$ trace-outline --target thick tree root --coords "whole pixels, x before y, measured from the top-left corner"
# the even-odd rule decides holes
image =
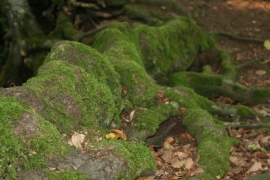
[[[230,147],[235,141],[228,136],[223,124],[211,114],[232,115],[238,119],[256,115],[253,111],[243,106],[226,107],[213,102],[198,94],[209,96],[220,94],[225,94],[235,99],[252,103],[265,102],[270,96],[270,91],[263,89],[249,89],[222,76],[187,72],[183,72],[191,66],[199,52],[215,48],[215,43],[191,20],[174,16],[155,26],[148,26],[141,24],[136,24],[132,27],[126,23],[114,23],[97,33],[92,48],[77,42],[69,41],[63,41],[55,43],[38,72],[37,76],[27,81],[21,88],[0,89],[0,126],[3,130],[0,136],[4,149],[0,156],[3,167],[0,171],[5,172],[0,178],[4,179],[17,177],[26,174],[43,172],[44,178],[59,179],[66,177],[75,176],[98,179],[135,179],[143,173],[154,173],[156,167],[153,155],[148,149],[139,142],[148,143],[147,139],[155,134],[160,124],[169,118],[181,114],[183,118],[183,124],[186,128],[195,138],[198,144],[198,153],[201,157],[199,164],[206,171],[198,177],[204,179],[212,179],[218,175],[223,176],[228,168]],[[128,137],[128,142],[120,140],[107,140],[103,138],[112,128],[121,128],[119,117],[123,109],[124,104],[128,104],[129,108],[137,107],[132,124],[125,131]],[[86,145],[83,150],[84,154],[74,151],[61,139],[60,134],[68,134],[75,130],[79,132],[87,131],[92,143]],[[52,37],[61,36],[66,39],[73,40],[82,37],[74,28],[66,15],[60,12]],[[64,169],[63,174],[45,171],[52,165]],[[158,85],[156,81],[164,84],[169,75],[170,84],[177,87],[167,87]],[[163,136],[153,138],[151,143],[161,143]],[[109,170],[103,173],[96,173],[96,167]],[[120,3],[124,1],[108,1],[108,3]],[[175,124],[171,124],[167,129],[166,134]],[[53,162],[53,158],[57,158],[57,162]],[[180,108],[185,109],[184,113]],[[39,170],[34,169],[39,166]]]
[[[202,95],[209,97],[213,97],[219,95],[224,95],[238,101],[245,102],[250,104],[265,103],[269,102],[270,96],[270,89],[252,88],[248,88],[240,84],[236,83],[231,80],[227,79],[223,76],[217,75],[203,74],[192,72],[181,72],[172,75],[169,82],[171,86],[184,86],[192,88],[196,92]]]

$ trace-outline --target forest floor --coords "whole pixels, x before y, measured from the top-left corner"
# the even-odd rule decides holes
[[[236,81],[248,87],[253,87],[270,88],[270,51],[264,47],[264,41],[270,38],[270,2],[261,0],[174,0],[184,6],[184,10],[175,10],[175,8],[164,5],[162,6],[138,5],[140,8],[157,12],[165,16],[171,13],[186,17],[189,13],[199,26],[207,33],[214,33],[223,34],[222,38],[217,39],[217,43],[220,48],[232,52],[232,57],[236,65],[247,64],[241,68]],[[193,137],[186,132],[181,123],[182,119],[181,115],[167,121],[161,125],[156,135],[162,134],[167,127],[171,124],[176,123],[176,125],[170,132],[168,137],[161,146],[153,146],[149,145],[149,149],[154,153],[158,168],[154,176],[140,177],[139,180],[143,180],[160,179],[158,180],[176,179],[194,176],[203,172],[203,168],[199,164],[200,157],[197,151],[197,144]],[[228,134],[233,138],[239,139],[239,142],[232,147],[230,153],[230,166],[225,176],[212,177],[221,180],[240,180],[258,176],[256,179],[261,179],[265,176],[270,178],[270,136],[269,132],[259,131],[251,128],[247,129],[241,128],[235,129],[227,127]],[[250,107],[260,112],[266,116],[270,117],[270,103],[262,104]],[[203,58],[207,61],[206,63],[212,65],[217,73],[221,70],[215,65],[218,57],[211,54],[202,54]],[[124,15],[115,18],[103,19],[97,25],[108,24],[114,21],[127,21],[131,23],[133,22]],[[224,96],[220,96],[212,100],[230,104],[243,104]],[[257,117],[253,119],[246,119],[246,122],[261,122],[260,118]],[[121,117],[123,123],[127,117],[133,115],[123,113]],[[83,27],[87,27],[87,22],[77,29],[83,31]],[[161,93],[160,100],[165,102],[166,100]],[[74,20],[74,27],[80,21]],[[186,111],[183,107],[182,111]],[[264,176],[259,177],[260,174]]]
[[[270,1],[256,0],[174,0],[182,5],[186,11],[176,11],[172,7],[162,6],[155,6],[139,5],[144,9],[153,10],[165,15],[172,13],[185,16],[190,13],[195,21],[205,32],[209,33],[230,34],[239,38],[229,38],[227,36],[217,39],[217,43],[220,48],[232,52],[232,57],[236,64],[241,64],[249,62],[248,65],[241,68],[236,81],[248,87],[253,87],[270,88],[270,51],[264,47],[263,42],[268,39],[270,40]],[[170,132],[168,137],[161,146],[149,146],[149,149],[154,153],[158,168],[155,176],[141,177],[138,180],[143,180],[160,179],[158,180],[176,179],[194,176],[204,171],[199,164],[200,157],[197,153],[197,144],[193,137],[186,132],[181,123],[182,117],[180,115],[169,120],[162,124],[156,135],[164,133],[162,128],[166,129],[169,124],[176,123],[176,125]],[[239,139],[239,142],[232,147],[230,153],[230,166],[225,176],[212,177],[218,180],[242,180],[262,174],[266,174],[270,178],[270,133],[250,128],[246,129],[242,128],[234,129],[227,127],[228,134],[233,138]],[[267,104],[259,104],[251,107],[260,112],[264,115],[270,117],[270,102]],[[220,96],[212,100],[230,104],[243,104],[224,96]],[[102,21],[97,25],[104,24],[108,24],[114,21],[131,21],[125,16],[120,16],[115,19],[107,19]],[[218,57],[210,54],[205,54],[208,63],[214,65]],[[253,119],[246,119],[246,122],[257,122],[262,121],[257,117]],[[122,120],[131,115],[123,113]],[[166,100],[161,93],[160,100],[165,102]],[[219,73],[218,66],[214,68]],[[73,25],[76,26],[76,20]],[[182,111],[186,111],[183,107]]]
[[[217,40],[218,46],[223,49],[232,51],[232,57],[236,64],[251,62],[248,66],[241,68],[236,81],[248,87],[255,87],[270,88],[270,51],[264,48],[263,43],[265,40],[270,39],[270,2],[259,0],[198,0],[176,0],[189,12],[200,27],[207,33],[226,33],[242,37],[238,39],[233,39],[225,37]],[[231,180],[237,180],[246,179],[252,176],[265,173],[264,176],[270,177],[269,173],[270,163],[270,134],[266,132],[243,128],[235,129],[227,128],[228,132],[231,137],[239,139],[239,143],[231,148],[230,168],[224,177],[215,177],[216,179]],[[182,127],[183,131],[171,132],[171,137],[166,140],[161,148],[156,149],[152,147],[155,154],[158,166],[158,170],[155,176],[139,178],[140,180],[147,179],[177,179],[185,177],[189,177],[203,172],[203,169],[195,168],[195,164],[199,161],[199,156],[194,156],[196,153],[196,143],[190,135],[184,132]],[[177,12],[165,6],[155,7],[144,6],[143,8],[154,10],[164,14],[173,13],[180,15],[187,15],[182,12]],[[266,116],[270,117],[270,106],[265,104],[252,107],[262,113]],[[236,102],[229,98],[221,96],[213,100],[231,104],[241,104],[241,102]],[[246,122],[257,122],[261,120],[257,118],[255,119],[247,119]],[[215,58],[208,55],[207,58],[215,64]],[[247,40],[251,38],[256,40],[255,42]],[[182,169],[183,165],[185,165],[186,169]]]

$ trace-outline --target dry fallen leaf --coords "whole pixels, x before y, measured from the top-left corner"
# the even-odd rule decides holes
[[[126,134],[122,131],[115,129],[110,130],[112,131],[112,133],[106,134],[106,138],[109,139],[116,139],[120,138],[124,140],[127,140]]]
[[[165,150],[172,149],[173,149],[173,146],[169,143],[166,141],[163,143],[163,147]]]
[[[187,158],[185,164],[185,169],[189,170],[193,167],[193,163],[194,163],[192,159],[193,158]]]
[[[173,144],[175,141],[173,137],[168,137],[165,141],[170,144]]]
[[[169,150],[164,151],[163,155],[160,157],[166,162],[170,162],[172,157],[172,152],[173,154],[172,149],[167,149]]]
[[[189,154],[181,152],[176,152],[175,154],[177,155],[180,160],[188,158]]]
[[[201,168],[199,167],[195,169],[190,172],[190,176],[192,176],[200,174],[204,172],[205,171]]]
[[[184,166],[186,162],[186,160],[180,160],[182,161],[177,161],[171,164],[172,167],[175,168],[180,168]]]
[[[244,165],[245,167],[246,162],[243,158],[243,157],[234,156],[230,156],[230,161],[236,165],[239,166],[243,167]]]
[[[241,167],[238,166],[234,167],[230,167],[228,173],[228,175],[233,176],[240,173],[242,170],[243,172],[243,168]]]
[[[262,70],[257,70],[256,73],[257,75],[261,76],[266,74],[266,71]]]
[[[268,39],[264,41],[264,47],[268,50],[270,50],[270,40]]]
[[[74,146],[77,148],[81,149],[82,148],[82,144],[84,141],[85,136],[84,134],[80,134],[74,131],[73,133],[72,131],[72,136],[70,140],[68,142],[69,145]]]
[[[116,134],[123,140],[127,140],[126,134],[122,131],[121,130],[113,129],[112,128],[112,132]]]
[[[118,139],[120,136],[114,133],[108,133],[110,134],[106,134],[106,138],[109,139]]]
[[[250,168],[247,172],[248,173],[257,171],[261,169],[262,168],[262,164],[259,162],[255,162]]]
[[[130,120],[131,122],[133,118],[135,113],[135,110],[133,110],[130,114]]]

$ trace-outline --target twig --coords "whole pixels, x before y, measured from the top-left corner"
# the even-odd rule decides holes
[[[96,5],[91,3],[77,2],[77,0],[71,0],[72,5],[77,6],[83,7],[86,8],[101,9]]]
[[[260,123],[244,124],[229,123],[225,123],[226,127],[229,126],[230,126],[230,128],[234,129],[238,128],[253,129],[266,128],[270,128],[270,124],[268,123]]]
[[[81,42],[83,39],[84,38],[88,36],[92,35],[104,29],[110,25],[108,24],[104,24],[106,25],[101,25],[99,26],[95,29],[84,33],[79,36],[77,40],[79,42]]]
[[[258,62],[265,60],[265,58],[258,58],[258,59],[246,62],[241,64],[236,67],[240,68],[238,69],[246,67]]]
[[[211,32],[207,34],[209,35],[213,35],[222,36],[226,37],[230,39],[237,40],[243,42],[247,42],[254,43],[263,44],[264,42],[264,40],[251,38],[244,37],[240,37],[236,35],[223,32]]]

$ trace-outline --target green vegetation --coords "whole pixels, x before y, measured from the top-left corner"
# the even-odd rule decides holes
[[[95,144],[93,144],[97,147],[106,147],[112,149],[113,149],[113,154],[116,156],[121,156],[124,160],[126,164],[127,168],[127,171],[124,179],[133,180],[135,179],[144,173],[146,174],[149,173],[153,172],[156,170],[156,166],[154,158],[154,156],[148,149],[148,148],[141,144],[140,143],[123,141],[121,140],[104,140],[99,143]],[[120,172],[119,177],[124,177],[123,172]]]
[[[8,178],[12,179],[16,179],[17,174],[16,170],[18,167],[22,167],[27,170],[44,168],[46,165],[46,157],[50,157],[53,153],[58,152],[59,155],[64,155],[67,150],[67,145],[60,139],[60,135],[56,129],[54,125],[50,124],[41,117],[36,115],[28,106],[24,106],[19,103],[15,98],[7,97],[0,95],[0,102],[1,115],[0,120],[1,126],[1,142],[0,164],[1,163],[0,177],[4,179]],[[29,125],[24,127],[21,123],[28,123],[26,119],[30,116],[36,116],[35,122],[29,122],[34,124]],[[32,129],[26,129],[31,127],[32,125]],[[35,124],[36,123],[38,124],[35,128]]]
[[[18,165],[17,158],[22,156],[22,146],[20,140],[16,137],[12,131],[12,123],[18,119],[23,111],[23,107],[17,102],[15,98],[5,97],[1,95],[0,98],[0,108],[1,112],[0,121],[0,134],[1,132],[0,141],[0,145],[1,149],[0,158],[1,159],[0,164],[1,169],[0,170],[0,177],[1,179],[5,179],[6,177],[15,178],[16,176],[16,166]]]

